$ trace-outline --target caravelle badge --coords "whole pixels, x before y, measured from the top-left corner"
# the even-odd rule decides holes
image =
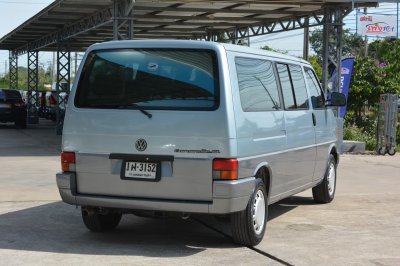
[[[142,139],[138,139],[135,143],[135,147],[138,151],[142,151],[146,150],[147,146],[147,144],[146,140]]]

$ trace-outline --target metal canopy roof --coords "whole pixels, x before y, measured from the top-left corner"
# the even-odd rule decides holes
[[[212,1],[190,0],[175,1],[169,0],[144,0],[124,1],[133,4],[134,39],[164,38],[181,39],[205,39],[212,34],[229,31],[233,29],[246,31],[248,36],[254,36],[271,32],[288,30],[305,27],[305,17],[310,17],[313,22],[308,22],[310,26],[321,25],[321,17],[324,13],[324,7],[331,5],[336,7],[340,5],[346,6],[350,10],[354,1],[348,0],[299,0],[295,1],[287,0],[278,1],[268,0]],[[37,14],[25,22],[0,40],[0,49],[12,51],[17,54],[21,54],[31,50],[57,50],[57,43],[66,40],[71,50],[79,51],[84,49],[93,43],[106,41],[114,39],[113,30],[114,22],[120,15],[114,15],[114,0],[56,0]],[[376,1],[357,1],[359,5],[376,6]],[[127,19],[125,16],[119,19]]]

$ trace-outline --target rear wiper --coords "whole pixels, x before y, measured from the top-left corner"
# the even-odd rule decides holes
[[[96,105],[98,104],[89,105],[87,106],[94,108],[101,108],[114,109],[112,108],[121,109],[129,109],[138,110],[145,115],[150,119],[152,118],[152,114],[151,114],[144,109],[143,107],[138,105],[134,103],[128,103],[131,105],[126,105],[108,104],[102,104]],[[133,107],[135,108],[130,108]]]
[[[141,106],[134,103],[130,103],[130,106],[120,106],[117,108],[124,109],[136,109],[138,110],[145,115],[150,119],[152,118],[152,114],[151,114],[147,111]],[[130,108],[133,107],[135,108]]]

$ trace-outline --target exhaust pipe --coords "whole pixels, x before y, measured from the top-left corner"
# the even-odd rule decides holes
[[[88,208],[84,207],[83,206],[82,211],[83,216],[91,216],[95,214],[96,212],[94,208]]]

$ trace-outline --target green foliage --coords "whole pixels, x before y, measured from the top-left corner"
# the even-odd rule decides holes
[[[286,54],[289,52],[284,50],[275,49],[267,45],[264,46],[260,48],[267,51],[278,52],[276,53]]]
[[[366,143],[366,149],[371,151],[375,150],[377,145],[376,141],[377,119],[375,119],[375,114],[371,113],[370,116],[357,117],[353,111],[349,111],[346,116],[344,124],[344,128],[343,137],[346,140],[360,141]]]
[[[343,56],[356,56],[356,62],[354,67],[354,71],[349,92],[348,103],[348,110],[354,112],[358,120],[361,120],[363,115],[362,113],[364,106],[369,110],[378,104],[380,95],[386,93],[400,93],[400,40],[388,39],[375,41],[369,45],[368,56],[364,56],[365,46],[363,38],[355,34],[351,34],[349,30],[345,30],[343,34],[342,45],[343,43]],[[323,32],[319,29],[314,31],[310,37],[311,46],[316,53],[316,58],[309,58],[311,62],[318,74],[318,63],[322,64]]]
[[[379,97],[382,92],[382,86],[380,86],[384,75],[381,68],[379,68],[376,62],[372,59],[368,57],[362,57],[358,57],[354,67],[354,71],[351,82],[351,87],[349,91],[348,102],[348,110],[354,111],[359,119],[363,115],[361,114],[363,106],[366,104],[370,106],[377,103],[379,101]]]
[[[345,140],[349,140],[365,142],[366,146],[366,150],[373,151],[376,149],[376,138],[374,135],[364,131],[360,128],[357,127],[353,125],[354,126],[349,126],[344,128],[344,130],[343,134]]]
[[[318,61],[318,57],[315,55],[313,55],[309,57],[309,61],[312,66],[314,69],[316,74],[320,81],[321,79],[322,81],[322,67],[320,63]]]
[[[41,90],[45,90],[44,84],[52,84],[51,68],[50,68],[46,70],[44,68],[40,67],[39,66],[38,73],[38,79],[39,77],[38,85],[38,89]],[[21,90],[27,90],[28,88],[28,69],[25,67],[18,67],[18,89]],[[0,88],[7,88],[9,87],[9,83],[8,72],[5,77],[1,79],[0,80]]]
[[[362,37],[358,35],[350,33],[350,29],[346,29],[343,31],[342,46],[342,52],[343,56],[354,56],[361,55],[365,49],[365,45],[364,41]],[[310,43],[312,48],[316,54],[318,59],[318,63],[322,64],[323,46],[323,31],[320,29],[315,29],[310,36]]]
[[[370,44],[369,49],[369,55],[379,63],[381,64],[382,72],[384,77],[381,83],[383,93],[400,93],[400,40],[388,39],[383,40],[378,40]]]

